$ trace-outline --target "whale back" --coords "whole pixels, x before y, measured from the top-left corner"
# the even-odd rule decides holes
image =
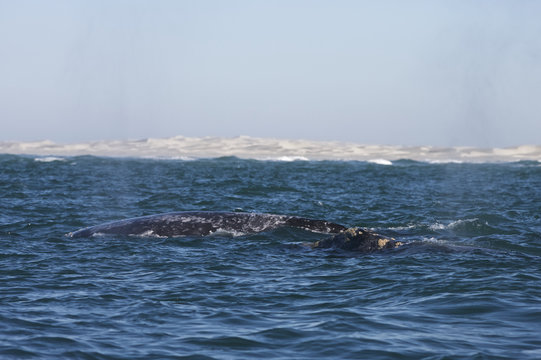
[[[224,232],[238,235],[261,232],[284,226],[295,227],[310,231],[326,233],[337,233],[346,229],[341,225],[325,221],[291,216],[260,213],[226,212],[175,212],[134,218],[116,221],[84,228],[68,234],[68,236],[75,238],[92,236],[98,234],[174,237],[179,236],[203,236],[218,232]]]
[[[298,217],[291,217],[286,220],[286,225],[289,226],[304,229],[310,231],[324,233],[330,233],[332,234],[339,233],[346,230],[346,227],[336,223],[330,222],[324,220],[320,220]]]

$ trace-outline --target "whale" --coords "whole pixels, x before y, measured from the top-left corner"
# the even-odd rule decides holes
[[[323,249],[338,249],[366,254],[378,251],[390,250],[398,247],[404,245],[404,243],[393,238],[387,238],[375,232],[360,228],[361,227],[352,227],[354,228],[349,228],[335,235],[315,242],[307,245],[312,248]]]
[[[183,212],[175,212],[138,217],[109,222],[98,225],[88,227],[66,234],[68,236],[74,238],[92,237],[102,235],[171,237],[192,236],[205,236],[217,233],[225,233],[242,235],[261,232],[287,226],[319,233],[331,234],[331,236],[315,242],[303,245],[316,249],[338,249],[362,253],[369,253],[392,249],[404,245],[400,241],[382,236],[372,231],[358,227],[348,228],[342,225],[324,220],[313,219],[295,216],[260,213],[187,211]]]
[[[345,231],[346,227],[332,222],[295,216],[260,213],[238,212],[184,211],[186,212],[175,212],[145,216],[109,222],[102,224],[83,228],[66,235],[73,238],[89,237],[97,235],[153,236],[160,237],[205,236],[215,233],[229,233],[242,235],[266,231],[285,226],[297,228],[320,233],[335,234]]]

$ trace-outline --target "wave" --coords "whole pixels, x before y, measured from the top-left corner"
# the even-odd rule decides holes
[[[392,162],[388,160],[384,159],[372,159],[367,161],[370,163],[372,163],[380,165],[392,165]]]
[[[46,162],[63,161],[67,161],[65,160],[67,159],[58,157],[52,156],[47,156],[43,157],[38,157],[34,159],[34,161],[39,162]]]
[[[409,160],[433,163],[468,163],[532,161],[541,162],[541,145],[527,145],[504,148],[444,147],[419,146],[366,145],[333,141],[322,141],[264,138],[242,136],[230,138],[216,137],[192,137],[176,136],[169,138],[152,138],[136,140],[111,140],[66,144],[56,143],[48,140],[31,142],[0,142],[0,153],[33,155],[43,157],[75,156],[84,155],[111,157],[128,157],[190,160],[202,158],[212,158],[233,156],[246,159],[281,161],[310,161],[319,160],[366,161],[381,165],[390,165],[397,160]]]

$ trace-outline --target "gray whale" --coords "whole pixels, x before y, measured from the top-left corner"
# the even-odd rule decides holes
[[[66,235],[74,238],[89,237],[100,234],[107,235],[125,235],[170,237],[185,236],[203,236],[222,231],[240,235],[265,231],[284,226],[294,227],[321,233],[336,234],[332,236],[307,245],[312,248],[329,249],[339,249],[364,253],[390,249],[403,245],[402,243],[391,238],[387,238],[369,230],[358,228],[347,228],[341,225],[323,220],[319,220],[293,216],[258,213],[228,212],[177,212],[146,216],[110,222],[81,229]]]
[[[146,216],[110,222],[81,229],[68,234],[71,238],[89,237],[97,234],[171,237],[184,236],[203,236],[222,231],[227,233],[240,234],[247,234],[265,231],[284,226],[296,227],[315,232],[326,233],[339,233],[347,229],[344,226],[323,220],[310,219],[301,217],[260,213],[232,212],[213,212],[196,211],[192,212],[176,212]]]

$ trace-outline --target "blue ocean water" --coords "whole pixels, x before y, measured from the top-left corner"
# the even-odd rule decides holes
[[[434,164],[407,160],[394,161],[392,166],[359,161],[256,161],[228,157],[187,161],[83,156],[47,158],[23,155],[0,155],[0,359],[307,359],[541,359],[541,167],[538,161],[495,163]],[[310,249],[303,244],[326,236],[297,229],[284,228],[257,234],[175,238],[99,236],[72,240],[64,235],[79,228],[122,218],[185,210],[211,210],[263,212],[325,219],[345,225],[366,227],[404,242],[408,245],[382,253],[365,255],[336,250]]]

